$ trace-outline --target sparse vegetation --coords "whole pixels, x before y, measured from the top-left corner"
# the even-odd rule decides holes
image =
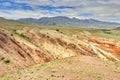
[[[57,29],[55,30],[59,32],[59,29]]]
[[[52,73],[56,73],[57,71],[57,69],[52,69],[51,71]]]
[[[0,55],[0,61],[6,59],[4,57]]]
[[[111,30],[106,29],[102,29],[102,31],[106,34],[113,34],[109,31]]]
[[[25,35],[22,33],[19,35],[24,38],[25,38]]]
[[[119,64],[117,63],[111,62],[107,61],[107,62],[109,66],[106,66],[106,62],[102,62],[104,61],[100,59],[94,59],[97,57],[93,58],[95,57],[83,56],[78,56],[76,57],[68,58],[60,60],[53,61],[49,63],[44,64],[44,66],[40,65],[40,64],[24,70],[22,70],[17,74],[15,73],[11,75],[6,76],[1,79],[5,80],[3,79],[8,79],[12,80],[17,77],[21,79],[22,80],[28,80],[32,78],[32,79],[36,79],[45,80],[43,79],[50,80],[55,79],[55,80],[59,79],[57,80],[63,80],[67,78],[68,80],[72,79],[74,80],[78,79],[79,80],[87,79],[94,80],[92,79],[99,80],[105,80],[114,79],[114,76],[112,77],[111,77],[112,75],[116,75],[116,77],[115,78],[118,79],[120,78],[119,74],[120,68],[118,66],[114,66],[113,64]],[[32,70],[32,73],[30,73],[30,70]],[[27,76],[29,75],[29,72],[31,76]],[[72,62],[70,65],[69,62]],[[52,69],[52,72],[49,71]],[[64,68],[60,68],[62,67],[64,66]],[[103,72],[105,73],[103,76]],[[109,75],[109,76],[107,75],[108,73]],[[23,77],[18,77],[21,76]],[[88,64],[89,62],[89,66]],[[99,65],[99,69],[98,67]],[[97,63],[94,63],[95,62]],[[57,71],[58,70],[60,71]]]
[[[10,59],[8,59],[4,60],[5,65],[6,64],[9,64],[10,63]]]

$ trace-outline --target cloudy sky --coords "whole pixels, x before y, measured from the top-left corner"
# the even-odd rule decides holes
[[[27,18],[36,18],[47,17],[60,16],[64,16],[80,18],[80,19],[93,18],[95,19],[109,21],[120,22],[120,0],[0,0],[0,16],[9,19]]]

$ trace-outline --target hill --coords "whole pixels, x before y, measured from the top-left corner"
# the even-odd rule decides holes
[[[105,63],[103,60],[99,59],[95,58],[97,57],[83,56],[76,56],[78,57],[73,57],[60,60],[53,61],[45,64],[33,66],[33,67],[22,70],[17,71],[17,72],[11,75],[6,76],[0,79],[3,80],[119,80],[120,78],[120,70],[119,66],[120,68],[120,63],[118,62],[114,63],[114,62],[105,61]]]
[[[42,25],[53,26],[68,27],[88,27],[89,28],[94,27],[97,28],[95,27],[100,28],[111,27],[115,27],[119,25],[120,25],[120,23],[110,22],[101,21],[93,19],[83,19],[71,18],[60,16],[56,16],[58,17],[45,17],[38,19],[30,18],[26,18],[20,19],[17,21],[23,22],[35,24]]]
[[[0,17],[0,28],[5,28],[9,30],[20,29],[22,29],[24,27],[28,27],[32,28],[35,27],[39,27],[37,25],[33,25],[21,22],[14,20],[4,19],[6,18]]]
[[[54,61],[49,65],[55,65],[56,60],[60,59],[61,61],[63,58],[63,63],[61,63],[58,61],[61,65],[66,64],[64,65],[68,65],[69,61],[67,63],[65,62],[64,61],[65,58],[69,58],[69,60],[73,60],[73,62],[69,62],[74,65],[77,62],[71,57],[76,57],[79,63],[79,57],[77,56],[85,56],[84,59],[85,59],[84,63],[87,62],[86,59],[94,57],[98,59],[101,58],[103,62],[103,63],[107,63],[103,60],[111,61],[115,61],[113,64],[114,65],[116,61],[118,61],[120,61],[120,42],[118,36],[119,38],[119,30],[105,29],[94,29],[76,28],[69,28],[51,27],[42,26],[44,27],[33,25],[32,25],[16,21],[4,19],[5,18],[0,18],[1,22],[0,25],[0,77],[4,77],[4,76],[9,75],[16,72],[19,74],[19,70],[29,69],[31,67],[36,65],[41,64],[43,65],[49,62]],[[24,75],[21,75],[21,80],[24,80]],[[119,68],[118,72],[114,74],[117,76],[119,72]],[[112,75],[115,72],[111,71],[110,71]],[[97,68],[98,65],[96,63],[95,67]],[[109,69],[113,69],[117,67],[113,68],[109,67]],[[38,75],[34,75],[36,79]],[[69,72],[73,69],[68,69]],[[94,59],[93,58],[93,62],[90,63],[94,63]],[[47,67],[43,66],[43,69]],[[30,75],[28,79],[31,78]],[[67,67],[64,69],[67,70]],[[80,67],[84,67],[86,66],[82,66]],[[46,78],[45,76],[43,79]],[[87,68],[92,68],[90,67],[89,67]],[[14,79],[12,80],[17,80],[15,79]],[[100,74],[102,73],[101,71]]]
[[[116,27],[115,30],[120,30],[120,27]]]

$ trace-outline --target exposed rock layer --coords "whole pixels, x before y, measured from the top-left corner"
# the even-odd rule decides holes
[[[0,72],[0,76],[2,76],[8,73],[14,72],[15,71],[20,68],[23,68],[31,66],[36,64],[48,62],[56,59],[60,59],[73,56],[81,55],[94,56],[98,56],[106,60],[119,61],[120,57],[120,44],[118,41],[105,39],[96,37],[87,32],[86,33],[82,32],[80,33],[82,34],[70,36],[61,32],[53,30],[48,30],[44,29],[38,30],[36,29],[18,30],[14,32],[8,31],[3,29],[3,30],[0,31],[0,68],[2,72]],[[6,60],[8,60],[8,63],[6,63]]]

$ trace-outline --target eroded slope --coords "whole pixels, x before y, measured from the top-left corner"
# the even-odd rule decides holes
[[[26,28],[24,28],[20,30],[8,30],[1,28],[0,33],[0,71],[0,76],[3,76],[9,73],[14,72],[19,69],[29,67],[38,64],[49,62],[56,59],[61,59],[69,57],[81,55],[92,56],[96,56],[102,58],[106,60],[119,61],[120,57],[120,43],[119,41],[102,38],[93,36],[92,34],[87,31],[81,30],[79,33],[70,35],[68,34],[72,32],[68,30],[66,34],[62,31],[50,29],[28,28],[24,27]]]

